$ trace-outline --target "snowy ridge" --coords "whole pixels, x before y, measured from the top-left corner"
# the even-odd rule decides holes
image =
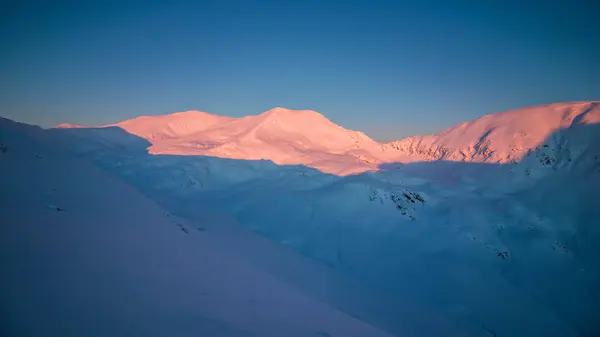
[[[184,137],[194,133],[208,129],[213,126],[227,122],[232,119],[228,117],[220,116],[198,111],[186,111],[163,116],[154,116],[152,117],[144,116],[128,120],[108,126],[119,126],[126,130],[130,133],[146,139],[150,139],[156,141],[167,139]]]
[[[141,138],[117,126],[92,129],[53,129],[44,132],[64,144],[72,152],[132,186],[173,214],[204,223],[217,221],[209,213],[215,210],[236,220],[237,224],[360,282],[384,295],[390,302],[368,305],[351,290],[330,303],[344,307],[344,301],[356,301],[363,310],[359,317],[370,317],[386,330],[397,336],[544,336],[598,336],[597,318],[600,275],[599,227],[600,219],[600,127],[597,102],[556,104],[487,116],[424,139],[436,140],[434,148],[421,141],[423,153],[403,151],[375,142],[351,146],[355,132],[337,127],[318,113],[286,110],[234,119],[198,132],[152,140]],[[262,151],[262,157],[298,155],[306,165],[280,165],[268,160],[239,160],[208,155],[188,155],[202,141],[221,150],[228,145],[240,156]],[[492,152],[475,151],[465,158],[457,150],[465,151],[482,138],[489,139],[488,147]],[[512,158],[503,164],[504,156],[494,157],[504,147]],[[514,139],[502,140],[516,130],[539,138],[515,134]],[[443,141],[451,151],[434,151]],[[357,163],[360,156],[375,163]],[[510,150],[519,141],[524,149]],[[206,234],[222,226],[219,221]],[[148,153],[153,147],[163,154]],[[333,291],[320,291],[327,298]],[[318,142],[327,133],[331,139]],[[335,282],[329,289],[341,289]],[[254,249],[240,255],[251,256]],[[298,141],[309,145],[301,149]]]
[[[460,124],[434,135],[411,137],[386,144],[386,146],[398,150],[400,153],[418,157],[424,160],[445,160],[454,161],[506,163],[519,161],[529,152],[542,145],[553,132],[579,124],[591,124],[600,122],[600,102],[582,102],[580,103],[560,103],[514,110],[484,116],[473,121]]]
[[[120,127],[130,133],[148,140],[151,144],[147,151],[152,154],[191,155],[203,155],[223,158],[253,160],[269,160],[279,165],[302,165],[318,169],[326,173],[345,175],[378,170],[381,164],[396,162],[409,162],[438,160],[472,162],[509,163],[518,161],[544,143],[553,132],[579,124],[600,123],[600,102],[579,102],[575,103],[562,103],[526,108],[488,115],[470,122],[466,122],[434,135],[412,137],[384,144],[376,142],[360,131],[347,130],[333,123],[318,112],[307,110],[294,110],[275,108],[259,115],[234,118],[219,116],[197,111],[190,111],[161,116],[145,116],[106,126]],[[60,128],[69,128],[68,124]]]
[[[62,151],[56,142],[55,135],[39,128],[0,119],[0,151],[0,210],[2,221],[0,228],[0,258],[3,268],[0,295],[3,318],[0,330],[2,336],[58,337],[67,335],[108,337],[121,336],[191,337],[196,336],[224,337],[331,336],[391,336],[308,295],[293,285],[256,266],[261,263],[247,260],[232,243],[241,246],[257,241],[234,230],[223,232],[218,218],[208,219],[210,229],[172,215],[114,176]],[[307,280],[314,276],[315,270],[305,263]],[[289,253],[274,249],[271,255],[289,257]],[[280,263],[295,265],[297,259],[288,258]],[[264,249],[264,244],[253,244],[254,251]]]
[[[290,110],[282,108],[274,108],[260,115],[237,118],[223,117],[196,111],[192,111],[156,117],[142,117],[111,125],[120,127],[151,142],[152,146],[147,150],[153,154],[206,155],[224,158],[255,160],[270,160],[277,164],[285,164],[289,165],[300,164],[321,169],[325,172],[347,174],[372,169],[366,161],[360,159],[370,157],[370,153],[379,151],[381,146],[361,132],[347,130],[331,122],[317,112],[305,110]]]
[[[489,146],[511,145],[513,141],[500,142],[502,134],[529,127],[549,116],[549,121],[532,131],[539,139],[516,134],[515,141],[530,140],[523,147],[523,158],[516,163],[497,163],[482,154],[458,160],[437,155],[425,158],[421,153],[408,153],[373,142],[351,148],[353,131],[341,129],[315,112],[282,111],[237,119],[188,136],[154,143],[164,153],[156,156],[140,146],[106,147],[94,132],[105,129],[51,130],[61,135],[77,131],[78,142],[69,142],[76,153],[84,145],[98,150],[84,152],[84,156],[132,185],[170,211],[194,219],[203,218],[203,209],[217,209],[236,218],[241,225],[385,292],[395,304],[376,312],[391,333],[406,336],[438,336],[444,331],[453,336],[477,336],[490,334],[482,325],[501,336],[565,336],[594,335],[597,331],[593,313],[600,311],[597,303],[587,299],[600,295],[592,285],[600,281],[597,241],[600,237],[596,224],[600,219],[600,211],[593,203],[600,198],[600,128],[597,103],[568,103],[487,116],[439,134],[437,139],[463,148],[485,136],[493,138]],[[260,151],[266,156],[287,154],[285,148],[309,164],[299,166],[281,166],[265,160],[237,160],[212,156],[189,156],[191,144],[204,138],[236,149],[237,153]],[[316,157],[334,161],[324,166],[337,174],[325,174],[307,166],[314,165]],[[356,151],[381,158],[374,164],[356,165]],[[314,130],[314,138],[324,132],[333,135],[333,142],[301,138]],[[298,151],[297,140],[309,142],[309,149]],[[519,123],[521,113],[533,121]],[[346,175],[350,171],[358,172],[366,167],[370,172]],[[398,312],[410,318],[397,322]],[[167,154],[177,148],[183,154]],[[423,322],[433,316],[435,321]]]
[[[56,125],[55,128],[62,129],[80,128],[89,128],[89,126],[81,125],[77,124],[65,123],[61,123],[63,124]]]

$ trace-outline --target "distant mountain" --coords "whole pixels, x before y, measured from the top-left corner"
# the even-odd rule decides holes
[[[143,138],[157,142],[162,140],[182,138],[211,128],[226,123],[234,119],[228,117],[216,115],[198,111],[188,111],[186,112],[180,112],[167,115],[157,116],[143,116],[111,125],[109,126],[118,126],[133,134]]]
[[[112,175],[70,155],[56,141],[57,132],[49,132],[38,127],[14,122],[0,117],[0,210],[2,222],[0,229],[0,260],[2,267],[1,307],[8,318],[0,323],[0,336],[62,336],[66,335],[95,337],[118,336],[303,336],[363,336],[392,337],[388,333],[348,315],[283,279],[280,270],[268,272],[256,266],[276,260],[303,270],[305,279],[329,281],[333,273],[325,273],[320,265],[233,227],[231,222],[216,214],[206,226],[173,215]],[[255,259],[251,261],[243,251],[244,247],[252,247]],[[101,132],[116,133],[109,128]],[[317,281],[326,288],[327,282]]]
[[[57,125],[53,128],[63,129],[76,128],[89,128],[88,126],[80,125],[76,124],[64,123],[62,124]]]
[[[424,160],[435,160],[508,163],[518,161],[528,153],[544,143],[555,131],[573,127],[580,124],[587,124],[600,123],[600,102],[578,102],[576,103],[561,103],[531,107],[487,115],[472,121],[463,123],[433,135],[411,137],[389,143],[385,145],[396,150],[403,154],[420,158]]]
[[[229,118],[193,111],[154,117],[142,117],[103,127],[42,130],[61,143],[79,160],[95,164],[114,179],[128,184],[169,212],[200,223],[209,235],[224,224],[211,216],[213,210],[231,217],[238,225],[354,278],[369,289],[367,297],[331,281],[329,289],[313,288],[313,281],[305,281],[310,272],[296,271],[291,263],[271,261],[268,265],[291,272],[284,276],[300,288],[311,290],[316,297],[399,336],[584,336],[600,336],[596,316],[600,310],[599,297],[600,213],[600,102],[579,102],[546,105],[488,115],[434,135],[409,138],[385,144],[375,142],[359,132],[341,128],[317,112],[274,109],[256,116]],[[41,164],[53,162],[47,153],[18,150],[10,133],[16,126],[0,131],[0,165],[10,165],[13,155],[29,155],[34,170],[26,175],[16,166],[5,175],[5,185],[28,184],[29,179],[40,179],[42,172],[63,172]],[[120,200],[91,185],[111,186],[97,181],[90,184],[70,171],[61,176],[77,178],[71,185],[76,189],[63,194],[78,203],[86,196],[108,196],[111,202],[128,206],[128,200]],[[26,200],[37,203],[42,193],[17,194],[8,189],[9,201]],[[77,209],[55,198],[50,205],[67,209],[58,216],[72,214]],[[242,239],[227,245],[212,239],[206,240],[232,249],[246,246]],[[261,249],[250,248],[240,255],[251,257]],[[6,210],[23,209],[20,204],[6,204]],[[133,214],[126,217],[137,224],[145,222]],[[384,300],[370,302],[379,290]],[[268,159],[278,164],[298,163],[302,166],[277,166]],[[304,165],[337,175],[325,174]],[[267,254],[278,258],[280,252]],[[380,170],[356,175],[351,173]],[[228,158],[267,160],[233,160]]]
[[[146,139],[152,144],[148,151],[153,154],[204,155],[233,159],[270,160],[277,164],[301,164],[319,169],[325,172],[344,174],[361,172],[373,169],[372,165],[377,157],[373,154],[382,152],[382,145],[371,139],[362,132],[345,129],[333,123],[318,112],[306,110],[292,110],[281,108],[275,108],[258,115],[235,118],[219,116],[197,111],[190,111],[155,117],[146,116],[124,121],[109,126],[117,126],[133,134]]]
[[[294,110],[275,108],[258,115],[235,118],[220,116],[198,111],[189,111],[160,116],[144,116],[110,125],[119,127],[150,142],[149,154],[202,155],[233,159],[270,160],[279,165],[304,165],[329,173],[344,175],[378,170],[381,164],[395,162],[409,162],[438,160],[474,162],[508,163],[518,161],[544,143],[555,131],[581,124],[600,123],[600,102],[576,102],[553,104],[526,108],[487,115],[472,121],[459,124],[435,135],[410,137],[384,144],[376,142],[360,131],[349,130],[337,125],[318,112],[307,110]],[[64,124],[60,128],[80,128],[84,126]]]

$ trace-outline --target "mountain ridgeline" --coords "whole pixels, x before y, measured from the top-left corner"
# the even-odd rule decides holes
[[[202,155],[234,159],[259,160],[269,160],[279,165],[302,165],[337,175],[345,175],[378,170],[382,164],[394,162],[410,162],[444,160],[449,161],[492,163],[516,163],[548,142],[561,143],[562,139],[549,139],[558,131],[600,122],[600,102],[578,102],[573,103],[560,103],[526,108],[487,115],[472,121],[460,124],[433,135],[410,137],[388,143],[378,143],[359,131],[348,130],[331,122],[321,114],[314,111],[275,108],[259,115],[236,118],[225,117],[197,111],[189,111],[160,116],[145,116],[105,126],[116,126],[151,143],[148,149],[150,154]],[[62,124],[57,128],[85,128],[77,125]]]
[[[240,226],[360,282],[368,289],[369,296],[350,291],[325,291],[294,272],[294,267],[285,264],[285,279],[323,301],[397,336],[591,336],[600,335],[598,327],[600,266],[600,207],[600,102],[574,102],[532,107],[488,115],[432,135],[411,137],[388,143],[378,143],[359,131],[346,130],[314,111],[276,108],[259,115],[233,118],[192,111],[152,117],[141,117],[101,127],[66,125],[42,132],[50,140],[134,188],[172,214],[197,222],[209,232],[222,227],[222,218],[232,218]],[[15,154],[15,145],[0,138],[0,152]],[[332,282],[331,289],[348,289]],[[374,303],[374,291],[382,296]],[[253,249],[242,254],[252,257]]]

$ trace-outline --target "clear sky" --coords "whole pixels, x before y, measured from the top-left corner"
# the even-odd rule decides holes
[[[415,134],[429,133],[489,113],[527,106],[556,102],[600,99],[600,6],[594,1],[494,1],[404,0],[386,1],[312,1],[138,1],[59,1],[33,2],[0,0],[0,116],[45,126],[66,122],[94,125],[109,123],[142,115],[156,115],[192,109],[231,116],[257,114],[276,106],[317,110],[341,126],[364,131],[375,139],[389,140]]]

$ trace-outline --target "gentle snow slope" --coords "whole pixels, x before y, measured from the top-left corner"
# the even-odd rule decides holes
[[[3,266],[0,292],[2,315],[0,335],[9,336],[263,336],[389,336],[384,333],[306,296],[296,288],[254,267],[238,255],[228,253],[227,247],[210,234],[185,225],[129,186],[98,169],[48,146],[48,136],[43,130],[0,119],[0,210],[2,222],[0,229],[0,260]]]

